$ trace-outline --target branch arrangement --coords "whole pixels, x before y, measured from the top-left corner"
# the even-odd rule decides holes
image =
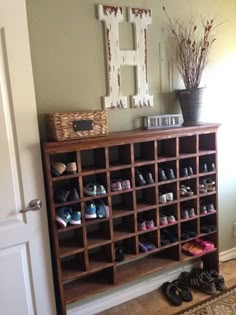
[[[177,67],[183,80],[186,89],[191,89],[199,87],[203,71],[208,63],[208,58],[212,45],[216,40],[213,34],[214,29],[220,24],[216,25],[214,19],[208,20],[202,20],[202,29],[198,31],[195,21],[192,17],[186,24],[178,20],[170,18],[167,13],[165,7],[163,7],[168,22],[167,25],[170,33],[175,41],[176,45],[176,51]]]

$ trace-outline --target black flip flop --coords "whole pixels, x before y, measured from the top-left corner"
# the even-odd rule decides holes
[[[182,298],[180,294],[180,292],[178,288],[175,284],[169,282],[165,282],[161,287],[162,292],[167,298],[174,306],[180,306],[182,303]]]
[[[192,298],[192,294],[188,287],[184,282],[185,281],[182,281],[178,279],[177,279],[173,281],[173,284],[175,284],[179,290],[181,296],[183,300],[183,301],[188,302],[192,301],[193,297]]]

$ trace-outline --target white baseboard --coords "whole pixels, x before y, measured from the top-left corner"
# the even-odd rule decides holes
[[[108,292],[96,296],[80,303],[76,303],[72,304],[67,307],[67,315],[93,315],[115,306],[133,299],[157,289],[166,281],[172,281],[177,278],[181,272],[185,271],[189,271],[200,264],[200,260],[197,260],[193,263],[187,263],[182,265],[174,269],[167,269],[164,273],[163,271],[148,277],[140,281],[131,283],[132,284],[120,286],[119,288],[113,289]]]
[[[219,258],[220,262],[224,262],[231,259],[236,259],[236,247],[234,248],[233,248],[229,250],[222,252],[219,254]]]

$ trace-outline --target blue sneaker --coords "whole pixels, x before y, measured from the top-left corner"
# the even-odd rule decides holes
[[[73,225],[81,224],[81,213],[82,212],[73,210],[71,214],[71,220],[68,222]]]
[[[84,188],[84,193],[89,196],[95,196],[97,193],[97,188],[96,184],[92,183],[87,184]]]
[[[95,203],[93,201],[89,201],[85,203],[85,217],[86,219],[90,219],[97,218],[96,207]]]
[[[69,221],[70,223],[72,210],[70,207],[63,207],[58,209],[57,208],[56,215],[56,221],[61,225],[64,227],[66,227],[68,223]]]
[[[98,218],[102,218],[106,217],[106,210],[105,205],[102,199],[101,199],[97,201],[96,204],[96,210],[97,216]]]
[[[98,195],[102,194],[106,194],[106,190],[104,186],[100,184],[97,184],[96,187],[96,194]]]

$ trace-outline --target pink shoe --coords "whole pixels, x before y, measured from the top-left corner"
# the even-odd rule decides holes
[[[130,180],[124,179],[126,180],[120,180],[121,186],[122,186],[122,190],[130,189],[131,187]]]
[[[119,180],[117,181],[113,181],[111,185],[111,191],[116,192],[117,191],[121,191],[122,190],[122,186],[120,181]]]
[[[146,231],[146,225],[144,221],[140,222],[138,222],[138,230],[141,231]]]
[[[146,229],[153,229],[155,227],[154,222],[153,220],[147,220],[146,222],[145,220]]]
[[[167,218],[169,224],[175,223],[176,221],[175,217],[173,215],[169,215]]]
[[[207,250],[205,251],[210,250],[215,248],[215,247],[214,243],[210,241],[204,240],[200,238],[198,239],[196,239],[196,244],[202,245],[204,247],[204,251]]]

